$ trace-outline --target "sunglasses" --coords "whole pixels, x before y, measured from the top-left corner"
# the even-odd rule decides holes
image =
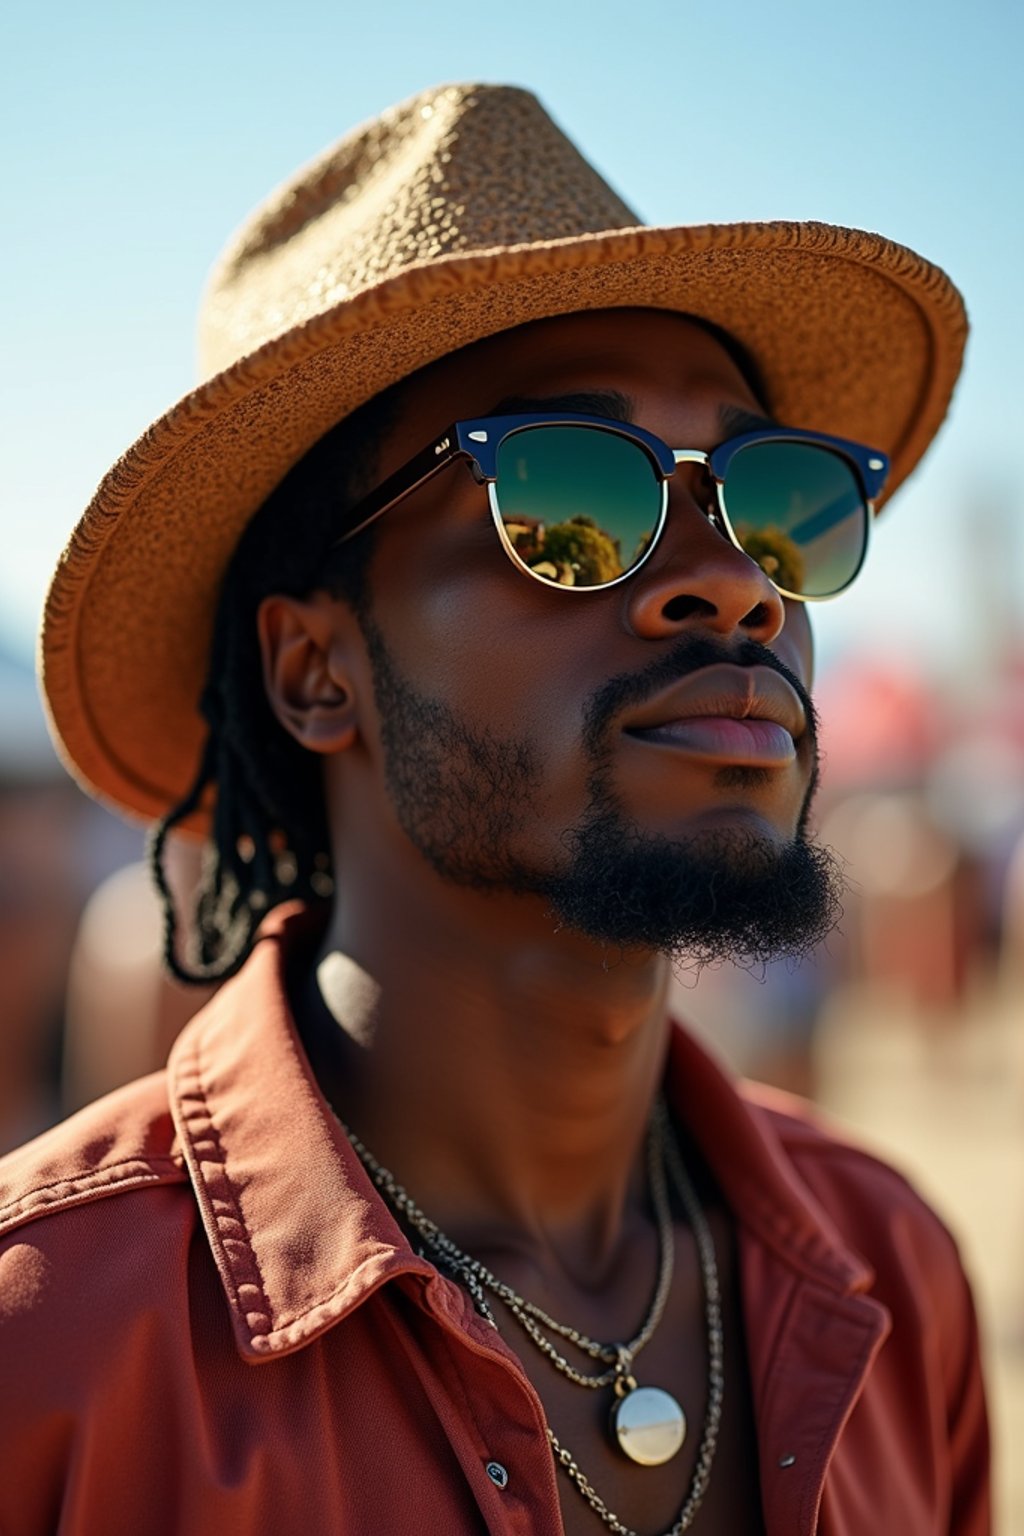
[[[886,454],[859,444],[813,432],[770,426],[733,436],[710,452],[671,448],[653,434],[631,424],[585,414],[542,412],[457,422],[379,486],[351,512],[357,522],[336,544],[352,538],[454,460],[465,460],[478,483],[486,484],[494,523],[503,548],[516,566],[539,582],[570,590],[604,590],[632,576],[653,553],[669,519],[669,480],[680,463],[700,466],[708,491],[707,515],[726,537],[757,564],[783,596],[807,601],[829,598],[849,587],[865,561],[874,501],[883,488],[889,466]]]

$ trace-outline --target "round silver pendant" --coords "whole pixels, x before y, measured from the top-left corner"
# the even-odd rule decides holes
[[[612,1409],[612,1429],[622,1451],[635,1462],[647,1466],[661,1465],[670,1460],[683,1445],[687,1430],[686,1417],[680,1405],[672,1395],[662,1389],[638,1386],[617,1400]]]

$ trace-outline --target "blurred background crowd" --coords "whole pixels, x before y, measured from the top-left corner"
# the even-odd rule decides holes
[[[63,775],[47,739],[30,661],[45,585],[67,531],[117,453],[193,384],[193,318],[204,275],[229,233],[268,190],[350,126],[428,85],[446,80],[504,80],[530,86],[647,223],[799,218],[879,230],[942,264],[966,294],[973,334],[951,417],[921,469],[882,518],[864,576],[843,600],[814,609],[825,771],[816,814],[822,837],[846,858],[850,887],[842,926],[807,964],[677,976],[673,1005],[739,1070],[812,1097],[824,1113],[906,1170],[954,1229],[975,1282],[985,1330],[999,1458],[1000,1532],[1024,1533],[1024,1013],[1024,507],[1020,168],[1024,8],[991,0],[862,0],[856,9],[780,0],[770,17],[752,0],[721,7],[682,0],[593,1],[584,9],[531,0],[491,13],[459,0],[438,11],[407,0],[360,8],[310,0],[298,12],[268,0],[181,0],[175,8],[57,4],[7,8],[0,22],[0,131],[5,163],[5,236],[0,255],[0,853],[0,1147],[11,1147],[115,1084],[156,1067],[200,995],[160,977],[161,919],[143,867],[144,835],[86,800]],[[178,846],[173,877],[186,890],[198,854]]]

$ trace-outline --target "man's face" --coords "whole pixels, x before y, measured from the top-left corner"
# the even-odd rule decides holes
[[[825,857],[805,843],[804,828],[817,765],[812,728],[803,724],[812,653],[806,609],[779,597],[756,566],[709,523],[697,470],[683,465],[670,482],[669,523],[655,552],[635,575],[607,591],[580,592],[544,586],[516,568],[499,545],[482,488],[456,464],[384,516],[370,570],[370,609],[363,623],[375,708],[361,712],[359,757],[381,794],[359,787],[360,815],[378,816],[445,880],[466,887],[542,897],[560,922],[607,943],[710,959],[803,950],[832,920],[836,880]],[[507,401],[566,406],[601,414],[604,391],[627,398],[630,418],[676,447],[709,450],[723,439],[722,414],[730,409],[763,419],[764,411],[728,352],[701,326],[657,311],[582,314],[523,327],[449,358],[413,381],[379,467],[382,479],[453,419],[482,415]],[[677,722],[722,677],[726,687],[784,698],[796,736],[790,750],[772,730]]]

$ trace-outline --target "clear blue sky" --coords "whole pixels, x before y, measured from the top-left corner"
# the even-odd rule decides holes
[[[774,5],[532,0],[499,7],[465,3],[203,3],[181,0],[174,6],[57,3],[6,7],[0,26],[0,118],[4,171],[0,475],[0,639],[29,650],[49,572],[64,538],[103,472],[136,435],[192,384],[194,315],[204,276],[226,237],[272,186],[350,126],[429,84],[456,79],[503,80],[532,87],[589,156],[651,223],[805,217],[881,230],[943,265],[966,293],[975,331],[953,415],[927,463],[886,514],[861,591],[815,614],[826,656],[859,635],[943,663],[971,645],[978,615],[1017,601],[1024,578],[1024,511],[1021,262],[1024,205],[1021,8],[1009,0],[955,4],[870,0],[848,7],[782,0]]]

